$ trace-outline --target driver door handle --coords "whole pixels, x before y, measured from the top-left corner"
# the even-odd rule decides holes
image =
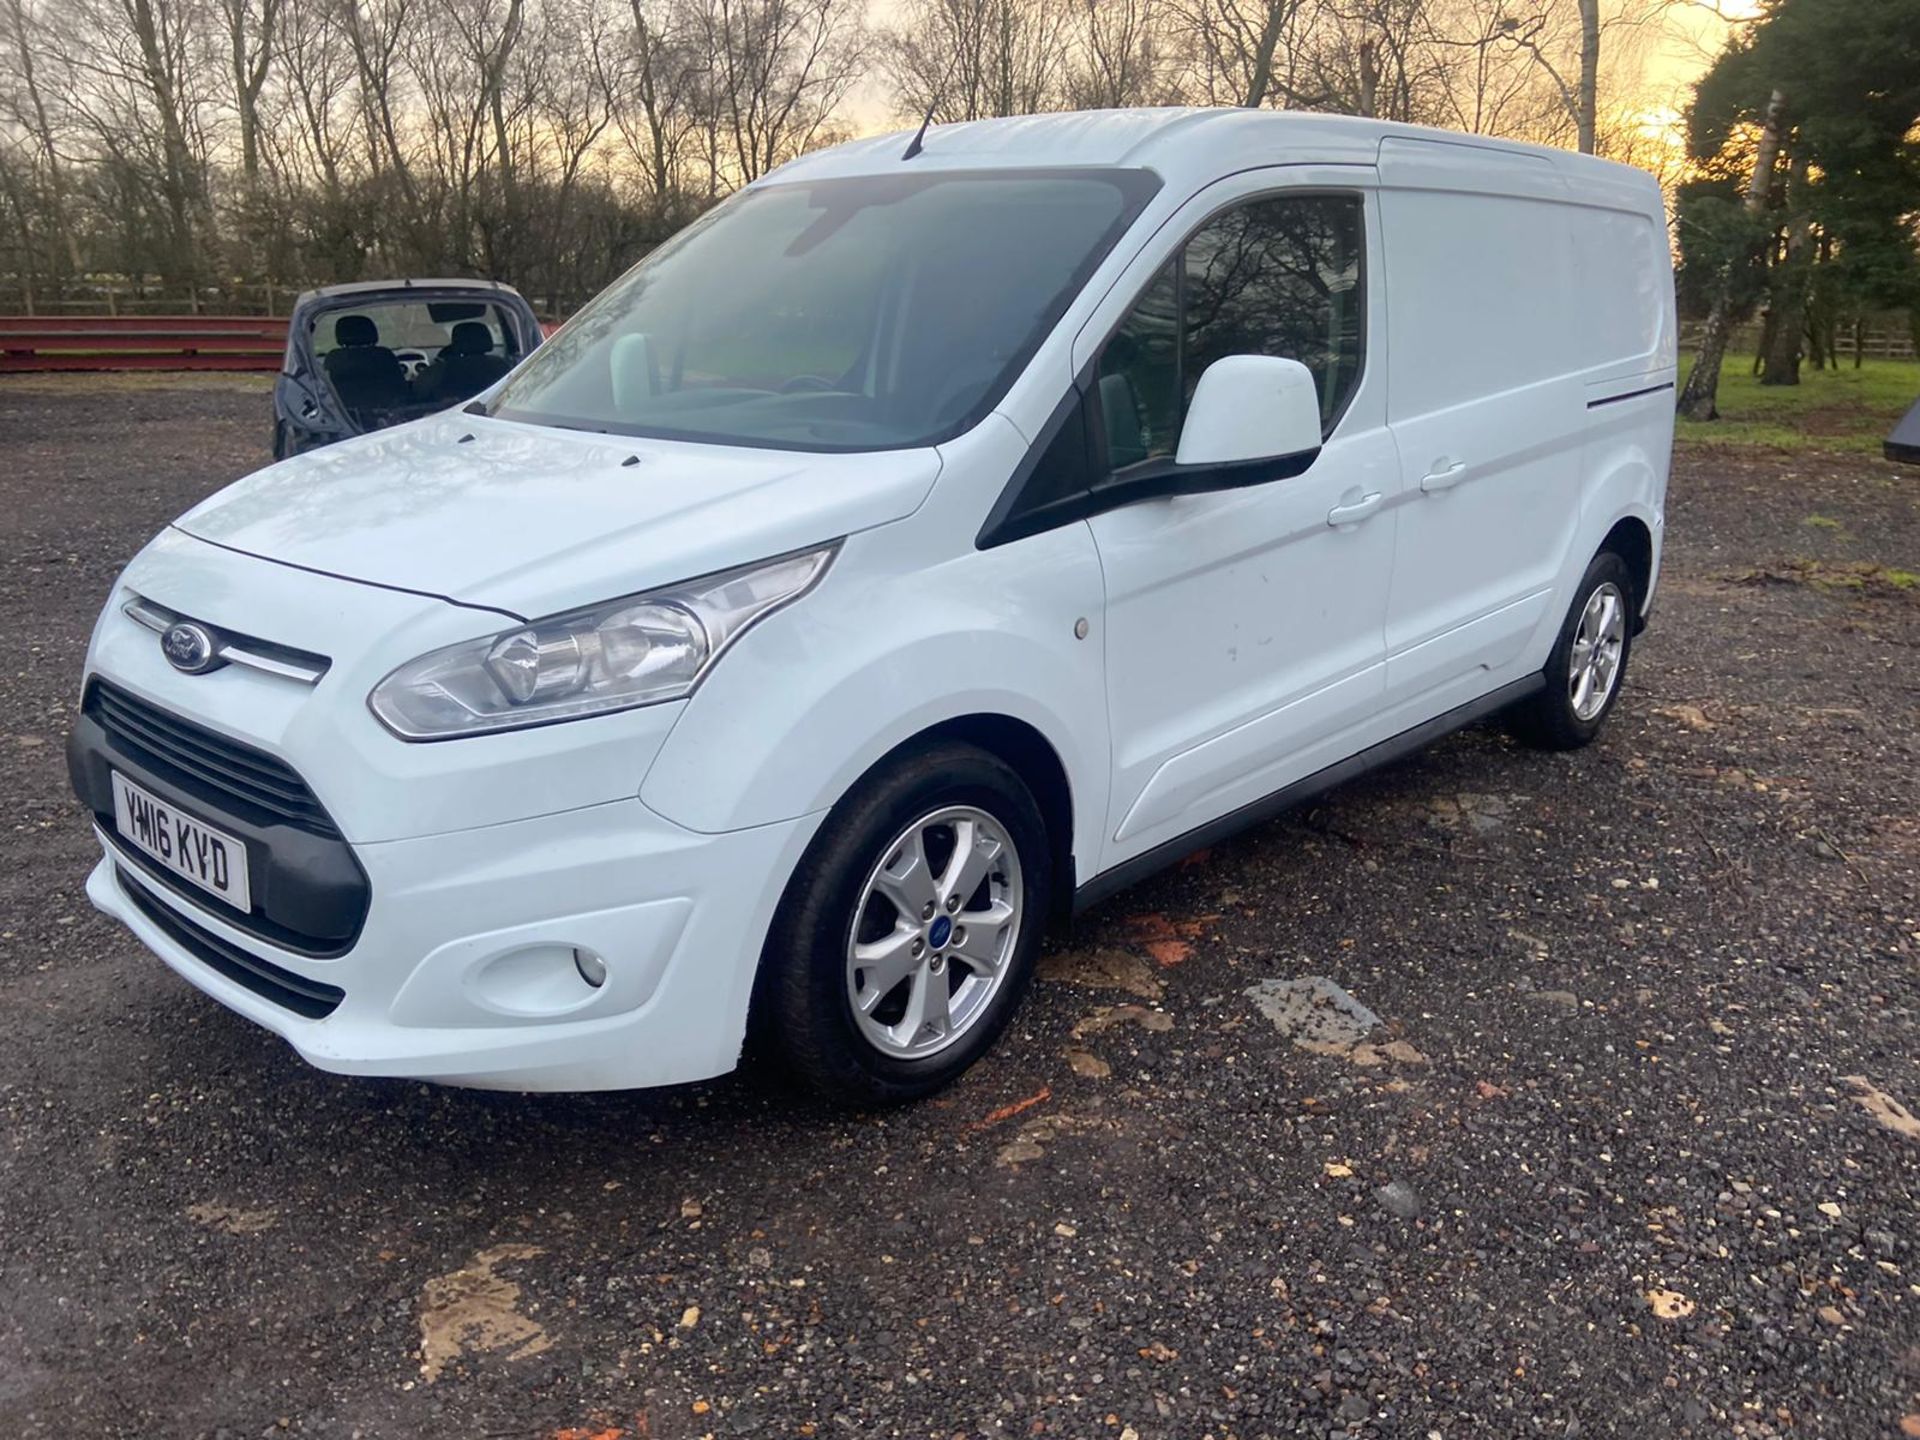
[[[1457,461],[1442,468],[1438,468],[1422,477],[1420,483],[1421,490],[1426,493],[1436,493],[1450,489],[1461,482],[1465,477],[1466,465],[1465,461]]]
[[[1384,501],[1384,492],[1371,492],[1355,502],[1335,506],[1327,514],[1327,524],[1334,527],[1355,524],[1368,518],[1381,508]]]

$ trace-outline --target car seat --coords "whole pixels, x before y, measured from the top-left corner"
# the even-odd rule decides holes
[[[492,353],[494,341],[490,329],[480,321],[462,321],[453,326],[448,344],[436,358],[431,369],[431,390],[436,397],[450,400],[466,398],[486,388],[502,377],[511,366],[506,358]]]
[[[324,357],[324,369],[342,403],[351,410],[392,409],[404,403],[408,393],[405,371],[392,350],[380,344],[377,325],[369,316],[349,313],[335,320],[336,347]]]

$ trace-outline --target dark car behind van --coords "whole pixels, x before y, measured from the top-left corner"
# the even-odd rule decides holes
[[[502,377],[541,341],[542,329],[528,302],[514,288],[494,282],[458,278],[345,283],[303,293],[292,312],[282,370],[276,382],[273,451],[276,459],[441,410],[477,395]]]

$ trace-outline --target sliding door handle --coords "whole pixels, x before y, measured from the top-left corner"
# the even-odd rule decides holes
[[[1359,523],[1374,514],[1384,503],[1384,492],[1372,492],[1353,502],[1335,506],[1327,514],[1327,524],[1334,527]]]
[[[1420,482],[1420,489],[1426,493],[1436,493],[1450,489],[1465,479],[1466,465],[1465,461],[1458,461],[1423,476]]]

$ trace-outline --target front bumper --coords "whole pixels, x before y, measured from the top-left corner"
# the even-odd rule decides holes
[[[499,627],[503,615],[291,568],[166,531],[136,558],[96,626],[69,758],[76,790],[92,813],[104,854],[88,880],[89,897],[201,990],[284,1037],[311,1063],[332,1071],[519,1089],[624,1088],[705,1078],[733,1067],[739,1052],[755,968],[774,906],[818,818],[701,834],[667,821],[637,797],[682,708],[678,703],[442,744],[401,744],[372,718],[364,697],[398,662]],[[246,846],[253,911],[244,916],[112,840],[114,770]],[[238,664],[192,676],[169,666],[152,631],[122,613],[133,593],[177,614],[325,660],[322,677],[309,684]],[[580,978],[573,950],[591,950],[607,967],[599,988]]]
[[[358,938],[344,955],[320,959],[277,948],[153,880],[120,857],[116,844],[101,833],[103,857],[86,882],[91,903],[122,923],[172,968],[221,1003],[284,1037],[305,1060],[327,1071],[516,1090],[593,1090],[677,1083],[721,1074],[737,1064],[758,955],[782,887],[818,822],[818,816],[718,835],[683,831],[631,799],[476,830],[355,846],[373,898]],[[294,988],[340,995],[322,1016],[303,1015],[285,995],[213,958],[230,946],[300,983]],[[606,965],[606,980],[596,989],[579,976],[573,949],[588,949]]]

